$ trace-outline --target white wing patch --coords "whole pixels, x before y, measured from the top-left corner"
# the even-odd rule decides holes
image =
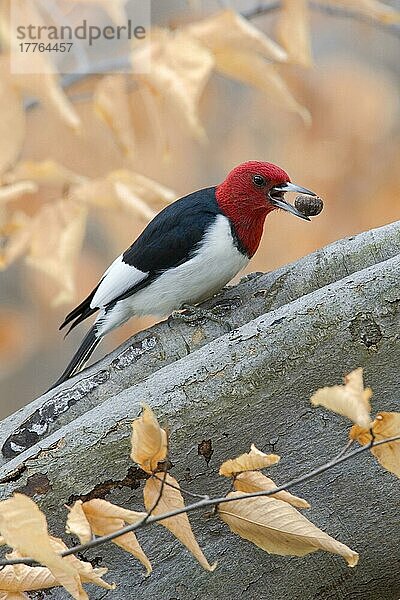
[[[122,253],[110,266],[106,271],[98,288],[90,304],[90,308],[101,308],[109,303],[135,285],[146,278],[149,275],[122,261]]]

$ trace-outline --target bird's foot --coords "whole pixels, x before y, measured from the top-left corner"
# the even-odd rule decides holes
[[[174,319],[182,321],[186,323],[195,323],[201,320],[207,320],[215,322],[228,331],[232,330],[230,323],[225,319],[220,316],[215,314],[212,310],[206,309],[199,306],[195,306],[186,304],[183,304],[180,310],[175,310],[171,315],[171,319]]]

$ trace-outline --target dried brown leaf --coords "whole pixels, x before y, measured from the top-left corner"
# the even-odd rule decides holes
[[[276,61],[284,61],[287,57],[285,50],[281,47],[251,23],[251,22],[232,10],[225,10],[201,21],[191,24],[184,30],[213,51],[224,49],[228,51],[237,50],[239,47],[241,51],[253,54],[259,54],[268,59]]]
[[[216,70],[229,77],[254,87],[263,92],[268,99],[276,105],[282,107],[287,110],[298,114],[308,126],[311,122],[311,117],[309,111],[297,102],[287,85],[274,64],[268,63],[263,57],[239,50],[218,50],[215,55],[216,65]]]
[[[237,475],[234,481],[234,487],[236,491],[240,491],[244,493],[249,493],[263,491],[269,491],[275,489],[277,486],[273,480],[258,471],[250,471],[248,472],[244,472]],[[292,494],[285,489],[269,496],[287,502],[297,508],[310,508],[310,504],[305,500]]]
[[[128,523],[132,524],[144,518],[148,513],[129,510],[101,499],[93,499],[82,504],[82,508],[89,522],[95,520],[119,518]]]
[[[151,511],[151,515],[159,515],[184,507],[184,501],[180,492],[178,482],[170,475],[166,473],[165,483],[162,487],[162,480],[165,474],[159,474],[159,478],[152,477],[146,481],[143,493],[145,506],[147,511]],[[186,513],[181,514],[159,521],[159,524],[167,528],[191,553],[205,570],[212,571],[216,568],[216,564],[210,565],[204,555],[193,534],[188,517]],[[161,490],[162,494],[160,498]]]
[[[4,182],[9,183],[17,182],[18,183],[30,183],[31,181],[42,184],[59,184],[63,186],[73,184],[81,184],[85,182],[87,178],[68,169],[56,161],[51,159],[47,159],[42,161],[25,160],[20,162],[14,167],[12,171],[7,172],[3,177]],[[19,182],[19,180],[31,180],[27,182]]]
[[[344,379],[344,385],[340,386],[339,385],[321,388],[314,393],[310,399],[311,403],[315,406],[321,405],[330,410],[351,419],[355,423],[364,428],[369,428],[371,423],[370,410],[371,412],[370,399],[373,393],[369,387],[364,389],[363,378],[363,368],[358,368],[347,375]]]
[[[116,585],[114,584],[110,584],[102,579],[102,576],[109,571],[106,567],[97,568],[93,567],[91,563],[79,559],[74,555],[68,555],[62,559],[70,564],[78,573],[82,583],[91,583],[108,590],[115,589]],[[54,551],[60,553],[67,549],[66,544],[61,539],[50,536],[50,543]]]
[[[131,459],[139,465],[142,469],[148,473],[152,473],[157,469],[158,463],[166,460],[168,449],[168,441],[166,431],[160,427],[156,418],[153,412],[149,406],[144,405],[142,415],[132,422],[132,431],[131,444],[132,448],[131,455]]]
[[[152,33],[151,41],[142,49],[143,55],[150,56],[151,62],[150,72],[142,74],[140,78],[168,109],[184,121],[195,137],[202,141],[205,137],[205,133],[198,116],[198,105],[201,95],[211,73],[214,62],[211,52],[203,46],[193,37],[182,31],[172,32],[156,28]],[[137,62],[140,61],[140,55],[135,54],[133,60]]]
[[[143,519],[147,513],[132,511],[128,510],[101,499],[95,499],[82,504],[82,508],[93,532],[97,535],[105,535],[119,530],[124,527],[126,523],[135,523]],[[150,562],[140,546],[134,533],[129,532],[114,539],[114,543],[137,558],[146,568],[147,574],[151,574],[152,568]]]
[[[104,77],[100,80],[96,87],[93,100],[95,112],[108,126],[111,130],[119,147],[126,156],[133,157],[135,152],[135,137],[131,120],[129,103],[127,93],[125,74],[113,74]]]
[[[148,203],[143,200],[136,194],[132,190],[129,186],[124,183],[120,182],[115,182],[115,190],[120,200],[123,207],[129,210],[137,213],[142,216],[145,220],[150,221],[157,214],[156,211],[151,208]]]
[[[27,260],[28,264],[40,270],[57,282],[60,288],[60,292],[54,300],[54,305],[71,301],[74,297],[75,289],[74,273],[76,260],[79,256],[85,233],[87,210],[85,206],[71,199],[57,201],[43,205],[34,218],[32,225],[32,232]]]
[[[121,209],[133,214],[147,215],[148,218],[167,204],[176,199],[176,194],[168,188],[140,174],[125,170],[117,170],[109,173],[106,177],[88,181],[74,189],[73,195],[74,199],[97,207],[117,210]]]
[[[236,474],[245,471],[251,471],[269,467],[279,462],[280,458],[277,454],[266,454],[256,448],[256,447],[253,443],[249,452],[241,455],[234,459],[230,459],[221,464],[219,471],[219,474],[226,477],[231,477]]]
[[[371,426],[374,436],[376,442],[393,437],[400,436],[400,412],[379,412],[376,417]],[[385,469],[400,477],[400,440],[390,442],[371,448],[371,452]],[[372,438],[370,430],[354,424],[350,431],[350,438],[356,440],[362,445],[366,445],[371,442]]]
[[[24,141],[25,133],[25,114],[23,106],[22,99],[11,83],[8,77],[0,76],[0,109],[1,113],[0,130],[0,174],[12,166],[19,156]]]
[[[78,499],[69,510],[66,523],[66,532],[71,534],[77,536],[81,544],[86,543],[90,541],[92,537],[92,533],[90,525],[82,508],[82,501]]]
[[[266,497],[259,497],[234,500],[243,494],[236,491],[228,494],[228,498],[234,498],[232,502],[220,504],[218,510],[218,514],[234,533],[272,554],[303,556],[318,550],[323,550],[340,555],[346,560],[349,566],[355,566],[358,561],[358,554],[343,544],[334,539],[319,529],[288,503],[277,499]]]
[[[8,202],[17,199],[26,194],[30,194],[38,192],[38,187],[35,182],[27,180],[29,181],[19,181],[9,185],[4,185],[0,187],[0,204]]]
[[[22,75],[15,75],[17,82],[21,89],[35,96],[41,103],[45,107],[52,112],[70,128],[77,133],[81,132],[81,121],[74,107],[61,87],[58,74],[54,73],[43,72],[39,64],[36,68],[39,72],[37,73]],[[37,57],[41,53],[36,53],[31,55]],[[36,71],[33,65],[31,70]],[[23,54],[28,57],[28,52]]]
[[[21,564],[22,565],[8,565],[1,569],[0,574],[0,590],[11,592],[19,592],[46,589],[57,586],[58,584],[54,576],[48,568],[44,567],[33,567]],[[16,558],[15,553],[9,553],[6,558]]]
[[[56,554],[52,548],[48,532],[46,518],[33,501],[22,494],[15,494],[12,498],[0,502],[0,532],[9,546],[14,547],[22,556],[31,556],[40,563],[49,568],[58,583],[64,587],[76,600],[88,600],[88,596],[82,587],[78,572],[67,561]]]
[[[310,41],[309,12],[307,0],[284,0],[282,8],[279,15],[278,28],[278,37],[282,45],[287,52],[290,62],[308,67],[312,64]]]

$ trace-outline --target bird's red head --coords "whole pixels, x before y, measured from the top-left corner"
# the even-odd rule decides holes
[[[259,245],[266,216],[275,209],[281,208],[304,219],[309,220],[306,216],[301,213],[293,206],[284,200],[284,192],[289,191],[295,191],[315,195],[313,192],[291,183],[288,174],[281,168],[271,163],[256,161],[251,161],[240,164],[228,174],[226,178],[216,189],[216,198],[222,211],[231,221],[234,226],[236,233],[249,256],[255,253]]]

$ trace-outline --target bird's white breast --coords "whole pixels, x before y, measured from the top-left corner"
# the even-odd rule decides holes
[[[216,219],[206,232],[204,237],[198,249],[190,259],[181,265],[167,270],[146,287],[129,297],[117,303],[110,313],[100,318],[102,326],[101,334],[105,333],[133,315],[157,315],[164,316],[179,308],[184,304],[194,304],[206,299],[218,291],[234,277],[250,260],[238,250],[234,243],[229,221],[224,215],[217,215]]]

